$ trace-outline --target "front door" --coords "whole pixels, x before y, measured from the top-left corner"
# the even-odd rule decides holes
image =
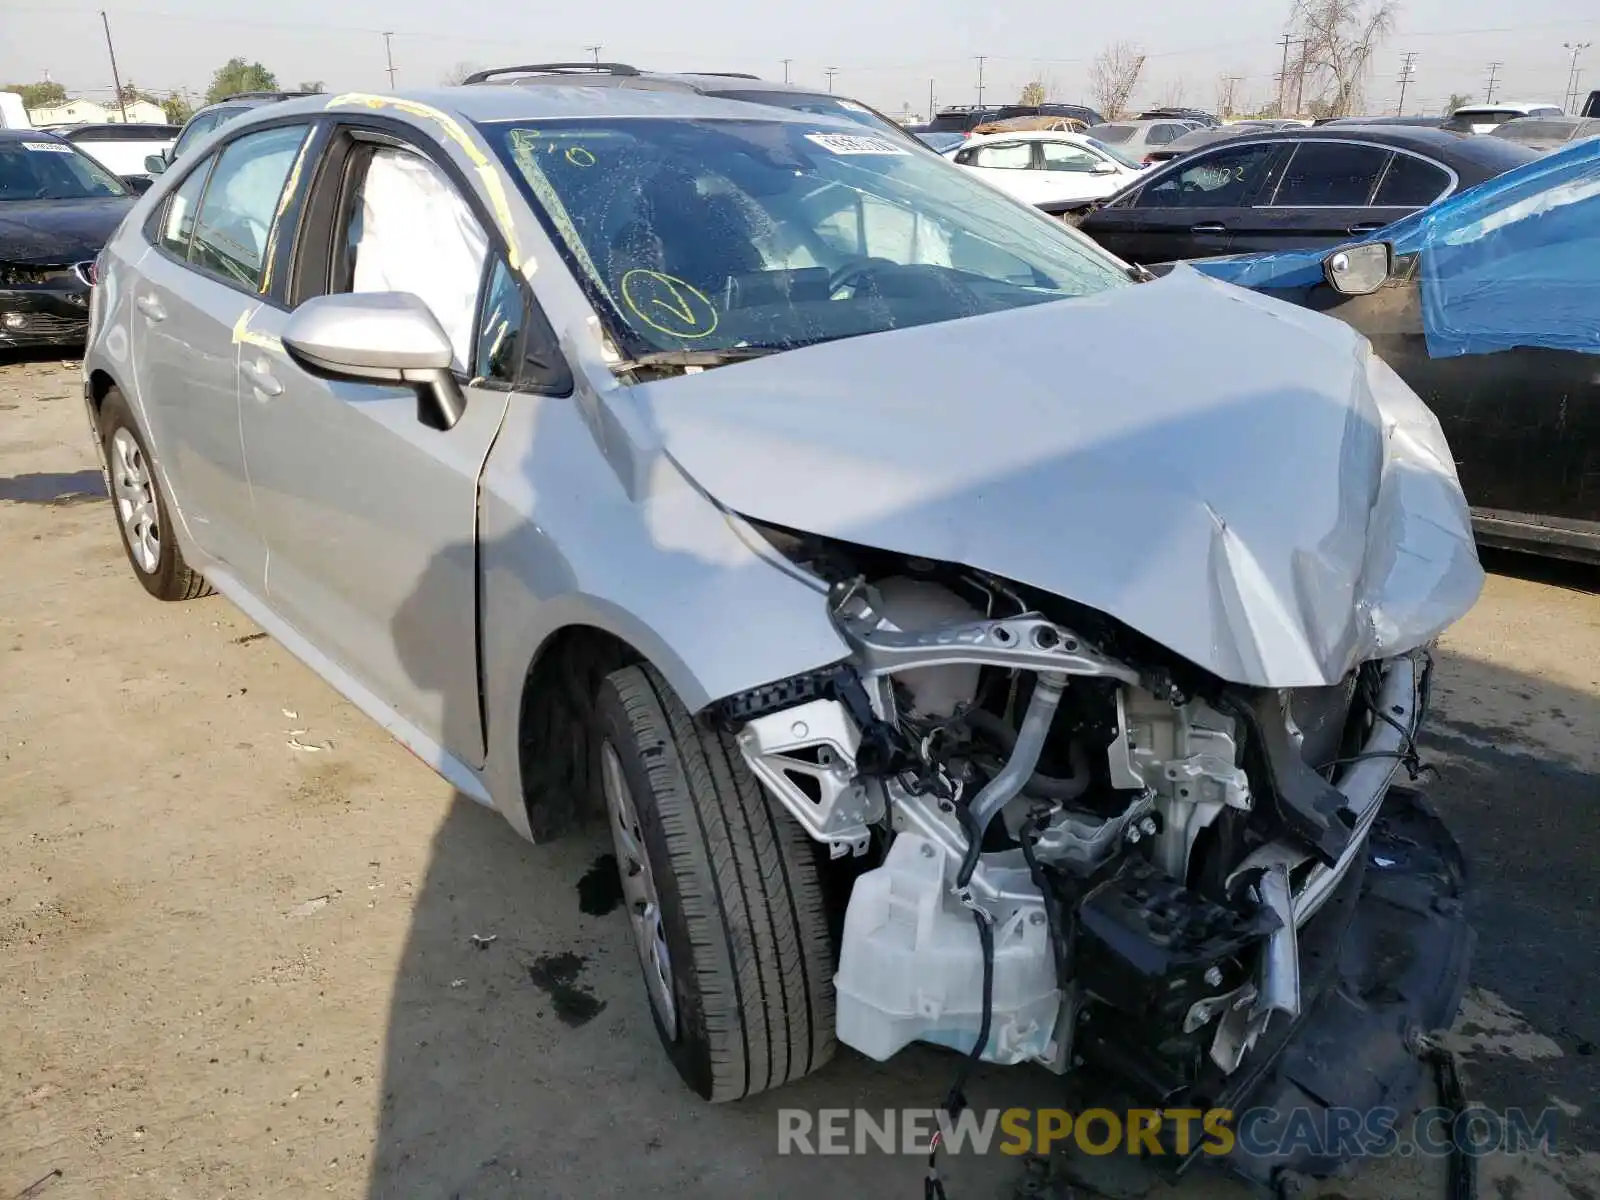
[[[476,531],[478,476],[506,409],[507,392],[468,384],[468,371],[476,369],[473,336],[489,252],[483,227],[449,176],[421,151],[359,141],[347,129],[335,136],[331,153],[348,155],[341,201],[329,214],[309,218],[300,238],[336,247],[327,266],[325,292],[409,292],[424,299],[456,346],[456,369],[466,397],[465,415],[455,427],[441,431],[419,419],[418,397],[411,388],[326,380],[299,369],[283,352],[265,348],[281,335],[288,314],[264,307],[250,330],[260,341],[247,350],[241,402],[243,431],[259,523],[268,545],[267,594],[270,606],[391,710],[448,753],[471,766],[482,765],[485,750],[478,697]]]

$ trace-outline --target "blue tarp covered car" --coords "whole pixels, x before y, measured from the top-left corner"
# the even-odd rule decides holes
[[[1447,199],[1338,249],[1227,256],[1187,264],[1205,274],[1339,317],[1359,330],[1436,412],[1449,438],[1481,541],[1600,561],[1600,137],[1582,142]]]

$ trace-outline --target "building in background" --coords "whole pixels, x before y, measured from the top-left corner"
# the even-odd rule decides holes
[[[109,105],[86,99],[74,99],[62,104],[28,110],[30,119],[36,127],[77,124],[119,123],[125,120],[137,123],[166,123],[167,117],[161,106],[142,99],[131,100],[124,106],[113,103]]]

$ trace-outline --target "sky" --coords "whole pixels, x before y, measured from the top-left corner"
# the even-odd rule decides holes
[[[75,96],[109,100],[113,86],[99,10],[109,18],[122,80],[149,91],[203,93],[215,68],[235,54],[264,63],[285,87],[318,80],[331,90],[388,90],[385,31],[390,31],[396,89],[436,86],[456,63],[477,66],[589,59],[598,45],[600,58],[652,69],[744,71],[826,87],[827,69],[836,68],[834,89],[891,113],[926,113],[931,85],[937,105],[975,102],[981,54],[985,101],[1013,102],[1029,80],[1043,81],[1052,99],[1088,100],[1088,64],[1104,46],[1119,39],[1134,43],[1149,56],[1133,104],[1183,103],[1216,110],[1221,76],[1235,76],[1236,108],[1247,110],[1274,98],[1289,0],[1231,0],[1226,4],[1168,0],[1126,0],[1076,7],[1028,0],[975,4],[968,0],[821,0],[752,6],[727,0],[632,0],[542,6],[433,0],[142,0],[0,0],[0,81],[27,82],[50,76]],[[1581,91],[1600,87],[1600,4],[1592,0],[1403,0],[1395,30],[1378,50],[1367,90],[1369,113],[1395,112],[1403,54],[1416,54],[1405,110],[1437,113],[1453,92],[1482,100],[1491,62],[1498,62],[1496,97],[1563,102],[1572,58],[1563,43],[1596,43],[1578,58]]]

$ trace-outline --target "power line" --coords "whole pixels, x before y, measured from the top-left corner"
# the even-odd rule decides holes
[[[1486,87],[1485,104],[1492,103],[1496,81],[1496,76],[1500,67],[1505,64],[1496,60],[1488,65],[1489,76]]]
[[[600,53],[603,48],[603,44],[591,44],[583,48],[592,55],[593,62],[598,65],[600,58]]]
[[[984,67],[987,56],[983,55],[975,56],[977,65],[977,104],[981,110],[984,87]]]
[[[116,97],[122,116],[124,124],[128,122],[126,104],[118,70],[107,14],[102,10],[100,14],[102,20],[116,92]]]
[[[385,31],[382,35],[384,39],[390,91],[394,90],[396,70],[393,63],[392,52],[392,31]]]

